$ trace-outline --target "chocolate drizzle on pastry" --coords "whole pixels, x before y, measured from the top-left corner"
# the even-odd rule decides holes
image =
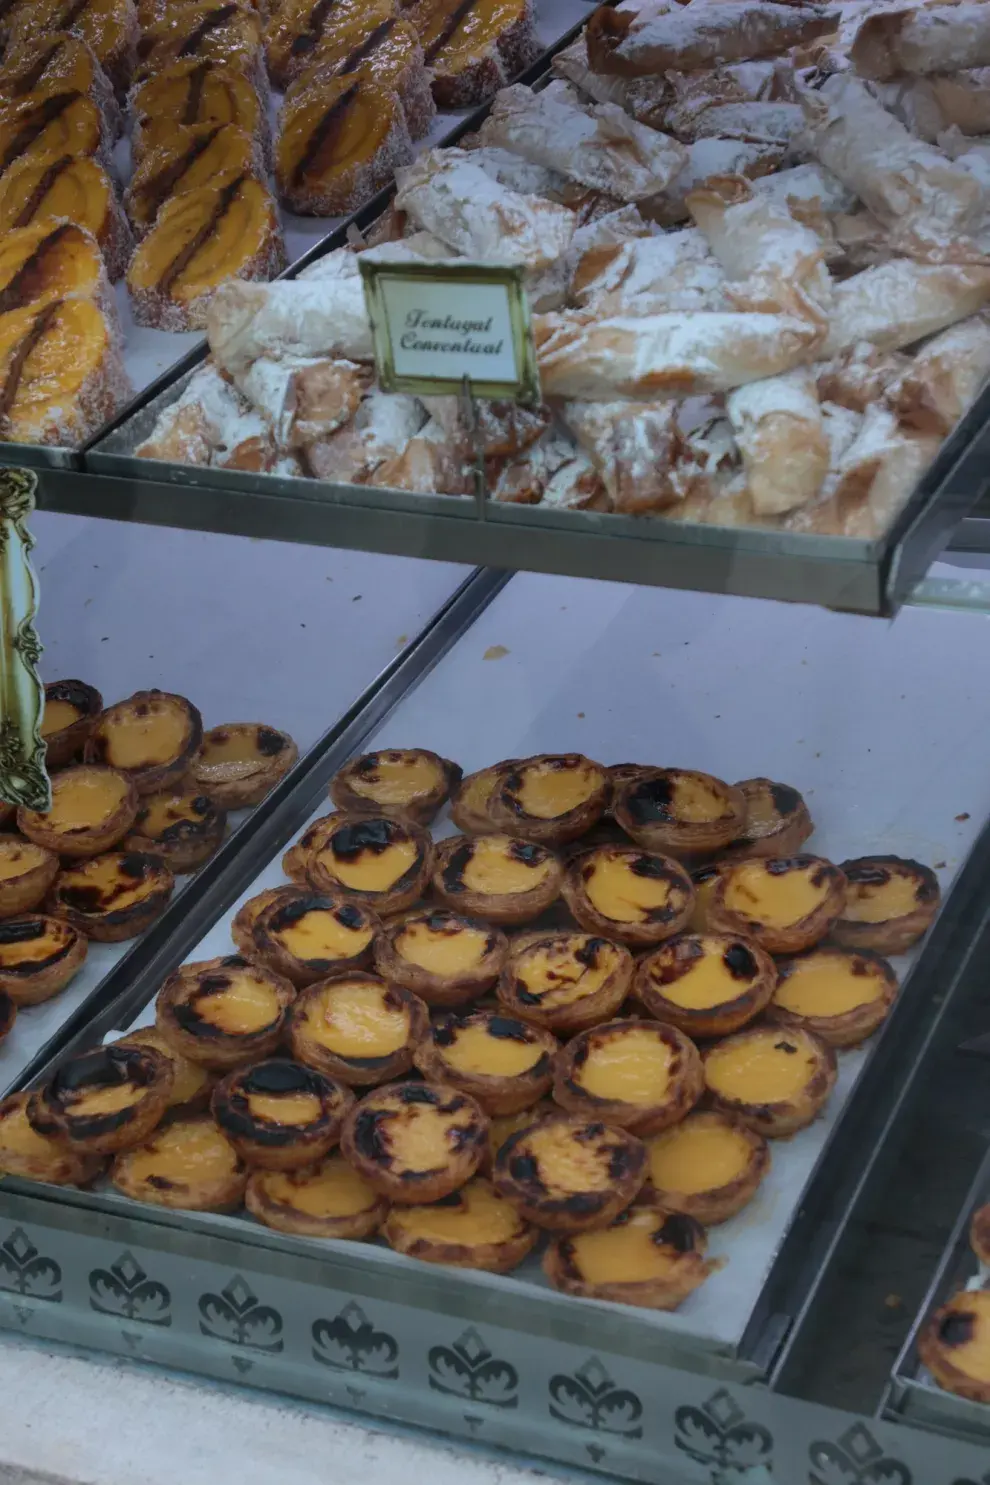
[[[353,72],[393,30],[398,17],[392,16],[380,23],[348,56],[338,70],[340,74],[347,74]]]
[[[0,158],[0,173],[7,170],[17,159],[29,149],[49,125],[59,118],[83,95],[76,91],[51,95],[36,105],[23,125],[16,134],[5,152]]]
[[[229,3],[208,13],[188,35],[177,55],[180,60],[196,55],[203,40],[212,32],[222,27],[230,19],[237,14],[239,8],[236,3]]]
[[[464,20],[474,7],[476,0],[460,0],[460,2],[450,15],[436,38],[425,51],[424,61],[427,66],[434,61],[439,53],[452,39]]]
[[[32,278],[43,266],[45,255],[58,245],[66,235],[79,231],[71,222],[63,221],[56,225],[36,245],[9,281],[0,290],[0,314],[21,307],[35,297],[41,285],[32,284]]]
[[[5,430],[15,403],[26,363],[34,350],[43,338],[62,306],[62,301],[55,301],[42,309],[37,315],[11,357],[6,377],[0,390],[0,433]]]
[[[216,204],[209,217],[186,246],[181,250],[167,267],[158,284],[159,292],[167,294],[183,272],[187,269],[201,249],[214,234],[236,199],[242,187],[251,177],[246,171],[229,183],[220,193]]]
[[[339,127],[358,94],[360,89],[360,83],[354,83],[342,93],[324,113],[313,129],[306,147],[293,171],[292,180],[293,185],[300,185],[332,135],[335,129]]]
[[[184,126],[190,126],[198,122],[206,80],[211,67],[209,60],[204,60],[198,64],[188,77],[189,86],[180,122]]]
[[[71,31],[72,26],[79,20],[90,4],[90,0],[74,0],[60,18],[58,25],[58,30]]]
[[[336,0],[317,0],[307,19],[305,29],[292,41],[291,52],[295,57],[312,50],[318,45],[325,20]]]
[[[20,97],[33,92],[62,47],[63,41],[57,41],[47,50],[39,55],[27,70],[19,75],[10,88],[12,96]],[[0,3],[0,19],[10,5]],[[9,4],[16,3],[16,0],[9,0]]]
[[[74,163],[75,157],[66,154],[53,163],[43,172],[30,196],[13,224],[15,228],[22,228],[29,225],[42,205],[46,196],[63,173]]]
[[[215,141],[223,126],[218,124],[207,133],[192,142],[184,153],[169,163],[140,190],[140,194],[154,215],[168,197],[173,194],[184,176]]]

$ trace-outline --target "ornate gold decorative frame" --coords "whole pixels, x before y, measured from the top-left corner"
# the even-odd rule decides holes
[[[36,505],[37,475],[28,469],[1,468],[0,473],[0,801],[46,811],[51,807],[51,785],[45,766],[46,748],[39,731],[44,709],[44,687],[36,668],[43,649],[34,626],[38,607],[39,584],[28,555],[35,544],[26,524]]]

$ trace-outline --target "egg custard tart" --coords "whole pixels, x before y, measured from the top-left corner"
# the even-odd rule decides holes
[[[58,857],[50,850],[12,834],[0,834],[0,918],[10,917],[30,911],[41,902],[58,873],[59,867]]]
[[[382,1084],[407,1072],[412,1065],[414,1049],[428,1032],[429,1020],[426,1006],[414,995],[396,985],[390,985],[370,974],[345,972],[312,985],[300,993],[290,1015],[289,1042],[295,1059],[349,1085],[366,1086]]]
[[[708,1038],[732,1033],[756,1017],[769,1003],[777,982],[777,971],[772,957],[753,942],[728,934],[703,933],[678,935],[639,961],[634,982],[634,993],[651,1015],[695,1037]]]
[[[411,823],[382,816],[354,817],[339,815],[333,820],[319,838],[308,859],[307,878],[316,891],[344,895],[366,905],[382,915],[397,913],[413,906],[424,894],[433,862],[433,844],[428,831]]]
[[[520,760],[506,760],[505,762],[490,766],[465,776],[451,795],[451,817],[459,830],[468,835],[499,833],[499,827],[495,823],[489,811],[492,798],[505,772],[516,768]]]
[[[495,1159],[493,1185],[530,1221],[551,1231],[572,1232],[605,1225],[632,1203],[643,1185],[647,1171],[646,1149],[642,1142],[625,1129],[607,1126],[603,1122],[563,1116],[542,1121],[508,1137]]]
[[[711,1046],[703,1056],[705,1082],[713,1107],[733,1115],[759,1133],[769,1137],[783,1137],[810,1125],[822,1110],[834,1086],[837,1072],[834,1050],[804,1029],[761,1026],[744,1030]]]
[[[973,1252],[981,1264],[990,1268],[990,1205],[984,1205],[975,1211],[970,1224],[969,1235],[970,1245]]]
[[[465,1185],[477,1171],[487,1149],[488,1119],[476,1101],[463,1092],[425,1082],[405,1082],[371,1091],[347,1115],[341,1140],[342,1153],[374,1189],[394,1203],[415,1205],[439,1200]]]
[[[212,856],[224,840],[227,815],[205,795],[192,789],[177,787],[140,798],[134,823],[125,841],[127,848],[159,855],[177,875],[192,872]]]
[[[452,837],[437,845],[433,889],[440,901],[453,910],[479,916],[497,924],[515,924],[529,921],[550,906],[559,896],[563,875],[562,865],[553,853],[539,844],[520,840],[503,833],[476,837]]]
[[[554,1288],[571,1295],[667,1311],[677,1309],[721,1264],[705,1258],[707,1243],[704,1228],[689,1215],[644,1205],[622,1212],[604,1229],[554,1239],[543,1259],[543,1269]]]
[[[431,822],[461,778],[461,768],[456,764],[426,749],[391,749],[365,754],[349,762],[335,775],[330,785],[330,798],[340,811],[355,814],[366,813],[389,816],[425,825]]]
[[[983,1403],[990,1402],[990,1290],[976,1289],[957,1292],[935,1313],[920,1334],[918,1345],[919,1357],[941,1387],[964,1398]]]
[[[616,791],[612,810],[618,823],[635,842],[645,848],[672,856],[688,864],[700,863],[728,846],[744,829],[747,811],[746,802],[740,790],[706,773],[680,769],[652,769],[643,771]]]
[[[200,748],[189,769],[189,776],[194,785],[221,807],[231,809],[257,805],[298,760],[298,747],[288,734],[262,723],[232,723],[212,728],[204,734]]]
[[[359,970],[369,963],[380,925],[375,914],[368,908],[343,897],[321,895],[302,888],[294,888],[261,909],[253,919],[249,956],[283,975],[298,989],[344,971]]]
[[[493,1116],[490,1120],[488,1150],[482,1168],[486,1174],[491,1174],[498,1153],[511,1136],[546,1119],[560,1117],[560,1107],[550,1098],[545,1098],[532,1107],[519,1110],[511,1114]]]
[[[890,1012],[897,994],[898,982],[892,967],[881,956],[868,952],[820,946],[802,955],[780,962],[778,985],[767,1008],[767,1019],[784,1027],[802,1027],[833,1047],[854,1046],[872,1034]]]
[[[59,874],[52,890],[51,905],[54,912],[68,921],[90,939],[102,942],[117,942],[136,937],[147,929],[163,912],[173,892],[175,879],[170,869],[157,855],[124,851],[113,851],[69,866]]]
[[[293,886],[265,889],[246,901],[236,913],[231,925],[231,936],[238,954],[252,960],[257,954],[253,935],[255,923],[266,908],[276,903],[296,900],[301,889],[308,896],[311,889]]]
[[[490,798],[489,813],[498,828],[515,836],[551,846],[565,843],[585,834],[602,816],[608,800],[607,770],[580,754],[544,754],[521,761],[512,768],[503,769]]]
[[[272,1229],[295,1235],[344,1239],[361,1239],[373,1236],[379,1229],[389,1210],[388,1204],[344,1158],[339,1152],[334,1152],[320,1163],[298,1170],[281,1172],[263,1169],[253,1170],[249,1178],[244,1203],[253,1216]]]
[[[78,1151],[100,1156],[130,1148],[144,1140],[161,1120],[167,1108],[174,1080],[172,1061],[150,1047],[112,1045],[102,1047],[68,1060],[39,1092],[38,1109],[44,1132],[54,1128],[59,1138]]]
[[[310,858],[324,846],[328,833],[340,818],[336,813],[320,817],[313,821],[289,848],[282,857],[282,870],[291,881],[302,886],[309,886],[308,869]]]
[[[413,1061],[426,1078],[459,1088],[471,1094],[489,1115],[509,1114],[532,1106],[550,1089],[553,1079],[553,1059],[559,1048],[554,1036],[541,1029],[495,1011],[479,1010],[467,1016],[450,1015],[442,1019],[418,1046]]]
[[[28,1093],[16,1093],[0,1101],[0,1175],[12,1175],[56,1185],[83,1186],[92,1181],[103,1169],[103,1161],[98,1157],[78,1152],[56,1138],[38,1132],[27,1118]]]
[[[383,1223],[382,1236],[395,1251],[420,1260],[460,1268],[478,1269],[496,1273],[506,1273],[517,1267],[534,1247],[540,1236],[539,1228],[528,1222],[484,1177],[476,1177],[461,1189],[433,1203],[393,1207]]]
[[[16,1021],[17,1009],[12,997],[4,991],[0,991],[0,1044],[9,1035]]]
[[[188,1210],[223,1211],[235,1209],[242,1203],[249,1171],[232,1144],[210,1117],[178,1120],[155,1132],[146,1141],[118,1156],[111,1170],[111,1182],[123,1194],[135,1200],[155,1205]]]
[[[65,766],[79,755],[103,706],[102,696],[96,689],[82,681],[70,679],[46,684],[44,709],[40,730],[46,745],[46,765],[50,771]]]
[[[813,832],[814,826],[805,801],[795,788],[764,778],[755,778],[738,782],[735,787],[743,794],[746,805],[746,818],[742,831],[731,843],[727,853],[729,857],[773,856],[782,857],[797,854]]]
[[[113,1045],[149,1047],[169,1059],[173,1069],[173,1081],[167,1112],[170,1117],[179,1116],[187,1117],[208,1107],[215,1079],[206,1068],[189,1060],[171,1044],[157,1026],[140,1027],[118,1039]]]
[[[292,1170],[321,1161],[338,1142],[345,1115],[355,1100],[347,1086],[334,1082],[313,1069],[285,1059],[274,1059],[230,1073],[215,1089],[210,1103],[214,1119],[243,1159],[251,1165],[276,1170]]]
[[[50,810],[42,812],[20,807],[17,816],[18,827],[27,838],[67,858],[93,857],[113,847],[127,834],[134,822],[138,808],[138,795],[131,778],[116,768],[84,764],[63,769],[52,777],[52,801]]]
[[[236,955],[183,965],[166,980],[156,1000],[156,1024],[169,1041],[190,1060],[207,1067],[225,1071],[273,1054],[281,1039],[295,991],[286,979],[261,966],[251,964],[241,956]]]
[[[479,997],[495,984],[508,956],[509,944],[505,933],[477,919],[467,918],[443,909],[421,908],[391,921],[375,943],[375,963],[378,973],[391,983],[400,985],[418,995],[430,1006],[454,1006]]]
[[[563,884],[563,895],[577,923],[590,932],[618,940],[634,948],[648,948],[682,931],[692,916],[694,893],[690,876],[675,859],[647,852],[634,845],[605,845],[588,850],[569,865]]]
[[[643,1136],[657,1133],[680,1120],[698,1101],[704,1090],[704,1077],[700,1055],[691,1040],[675,1027],[656,1022],[630,1019],[610,1022],[581,1032],[559,1052],[554,1071],[554,1100],[572,1115],[601,1120]]]
[[[695,895],[694,905],[688,927],[692,933],[705,933],[709,927],[708,913],[715,885],[720,869],[718,864],[711,863],[690,872]]]
[[[712,931],[741,935],[773,954],[794,954],[811,947],[828,934],[842,914],[847,893],[846,879],[842,870],[822,858],[806,855],[781,858],[750,858],[721,868],[712,892],[707,918]]]
[[[770,1167],[769,1146],[761,1135],[731,1115],[715,1110],[692,1111],[685,1119],[647,1141],[649,1175],[643,1196],[670,1211],[684,1212],[706,1226],[724,1222],[739,1212],[754,1196]]]
[[[156,690],[138,692],[105,710],[98,719],[86,744],[84,756],[87,762],[107,764],[124,772],[131,778],[139,794],[155,794],[182,779],[202,740],[202,720],[198,709],[184,697]]]
[[[88,947],[86,937],[62,919],[41,914],[30,914],[0,921],[0,990],[19,1006],[38,1004],[49,999],[67,986],[85,962]]]
[[[634,960],[628,948],[604,938],[576,931],[550,931],[524,935],[511,943],[509,958],[498,985],[498,1001],[514,1014],[559,1035],[568,1035],[613,1018],[623,1003],[633,982]]]
[[[938,880],[929,868],[915,861],[894,856],[873,856],[849,860],[840,865],[848,884],[845,905],[831,932],[833,941],[847,948],[872,950],[884,954],[902,953],[926,932],[937,914],[940,901]]]

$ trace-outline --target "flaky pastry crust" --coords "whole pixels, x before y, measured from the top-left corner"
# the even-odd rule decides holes
[[[138,811],[138,794],[132,780],[121,770],[84,764],[62,769],[52,781],[53,805],[57,805],[59,794],[77,789],[81,792],[90,784],[98,785],[101,780],[112,786],[115,780],[120,792],[118,802],[107,812],[95,811],[91,822],[53,825],[48,813],[20,807],[17,812],[17,826],[26,838],[68,859],[84,859],[112,849],[130,830]]]
[[[657,1133],[680,1121],[696,1105],[704,1090],[704,1078],[701,1059],[697,1049],[687,1036],[675,1027],[657,1022],[632,1019],[620,1019],[586,1030],[575,1037],[558,1053],[554,1069],[553,1095],[556,1102],[571,1115],[626,1129],[643,1138]],[[591,1093],[581,1080],[582,1070],[609,1044],[640,1037],[645,1033],[669,1049],[666,1084],[650,1104]]]
[[[414,1056],[415,1065],[427,1079],[459,1088],[472,1095],[490,1116],[511,1114],[533,1106],[551,1089],[554,1073],[554,1059],[559,1049],[556,1039],[548,1032],[519,1020],[502,1015],[497,1011],[477,1010],[466,1016],[450,1015],[435,1023],[416,1049]],[[490,1071],[466,1070],[451,1059],[450,1051],[464,1032],[484,1035],[492,1039],[493,1045],[503,1039],[531,1050],[536,1059],[523,1071],[512,1075]]]
[[[406,1082],[372,1090],[351,1110],[345,1122],[341,1140],[342,1153],[349,1162],[379,1193],[395,1203],[414,1205],[438,1201],[464,1185],[478,1170],[486,1151],[489,1123],[479,1104],[467,1094],[427,1082]],[[404,1125],[422,1118],[440,1120],[447,1149],[444,1160],[426,1167],[400,1163],[395,1156],[395,1142]]]
[[[608,845],[594,848],[575,859],[569,866],[563,881],[562,894],[578,924],[591,933],[622,942],[633,949],[649,948],[682,931],[690,920],[694,902],[694,891],[690,876],[677,860],[648,852],[635,845]],[[597,862],[610,860],[625,862],[634,874],[666,881],[669,885],[668,899],[664,905],[645,911],[643,919],[639,922],[611,918],[597,908],[589,894],[587,884],[593,875]]]
[[[616,1265],[620,1271],[613,1280],[590,1280],[581,1269],[581,1238],[558,1237],[549,1246],[543,1260],[544,1271],[554,1287],[569,1295],[668,1311],[675,1309],[721,1265],[704,1257],[707,1244],[704,1228],[687,1215],[645,1205],[638,1205],[617,1215],[605,1230],[611,1233],[635,1225],[649,1230],[649,1242],[670,1260],[662,1273],[651,1279],[631,1280],[621,1278],[621,1263]]]
[[[427,749],[391,749],[366,754],[350,761],[335,775],[330,785],[330,798],[339,811],[353,815],[362,814],[385,815],[428,826],[461,779],[462,771],[459,765]],[[389,764],[398,767],[417,768],[433,776],[430,782],[401,801],[388,798],[389,790],[381,778],[382,767]]]
[[[635,963],[630,950],[623,945],[593,934],[563,930],[517,936],[511,943],[509,956],[498,985],[498,1000],[509,1010],[521,1018],[560,1035],[569,1035],[608,1020],[619,1011],[631,987]],[[587,993],[561,1002],[556,1002],[556,993],[569,976],[577,984],[585,970],[594,968],[600,961],[607,965],[607,973],[601,983]],[[533,983],[536,966],[545,957],[557,965],[552,979],[543,984]]]
[[[0,921],[0,990],[17,1006],[35,1005],[46,1001],[66,987],[85,962],[88,946],[85,936],[63,919],[37,913]],[[44,954],[39,958],[35,952],[40,942],[44,945]],[[25,945],[25,952],[19,957],[18,945]]]
[[[182,696],[153,689],[139,692],[105,709],[96,720],[84,749],[84,762],[104,764],[119,768],[130,776],[139,794],[153,794],[179,782],[185,774],[202,741],[203,732],[201,715],[195,706]],[[115,742],[115,736],[139,732],[145,727],[152,728],[153,719],[167,717],[175,721],[175,738],[165,750],[165,756],[155,757],[156,747],[151,743],[139,761],[123,766],[117,758],[122,744]]]
[[[563,878],[563,868],[557,857],[545,847],[498,833],[485,838],[498,844],[498,849],[516,861],[536,869],[544,866],[548,868],[536,881],[531,889],[507,892],[491,892],[472,889],[466,884],[464,874],[477,847],[477,837],[454,836],[437,844],[432,883],[435,896],[452,911],[478,916],[498,925],[512,925],[530,921],[548,908],[559,896]]]
[[[632,992],[652,1016],[681,1030],[689,1036],[706,1038],[730,1034],[755,1018],[769,1003],[777,983],[777,969],[771,956],[755,943],[730,934],[686,933],[671,939],[638,961]],[[718,956],[726,966],[738,992],[712,1004],[697,1007],[678,1003],[666,993],[706,955]]]
[[[429,1006],[442,1007],[458,1005],[481,996],[496,983],[509,954],[509,941],[502,931],[477,919],[465,917],[446,910],[427,907],[414,910],[389,920],[374,945],[375,967],[378,973],[392,984],[399,985],[417,995]],[[484,933],[486,941],[481,956],[473,966],[445,973],[428,969],[404,956],[401,949],[403,933],[421,923],[434,935],[455,936],[462,931]]]
[[[544,1120],[508,1137],[494,1161],[493,1184],[527,1219],[542,1228],[559,1232],[576,1232],[606,1225],[634,1201],[645,1180],[647,1164],[645,1145],[627,1130],[605,1125],[602,1121],[563,1116]],[[562,1162],[559,1174],[552,1153],[558,1142],[566,1153],[572,1145],[584,1154],[594,1173],[583,1185],[570,1157]]]
[[[747,813],[746,801],[740,790],[709,774],[694,770],[674,769],[644,769],[616,789],[612,808],[615,819],[632,840],[646,849],[673,857],[689,865],[699,864],[728,846],[744,829]],[[713,818],[696,818],[686,809],[679,813],[678,800],[679,787],[705,792],[719,806],[719,813]]]

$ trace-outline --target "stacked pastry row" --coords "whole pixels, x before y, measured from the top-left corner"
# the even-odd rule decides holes
[[[0,804],[0,1042],[12,1029],[18,1009],[46,1001],[68,986],[86,960],[88,941],[118,942],[138,936],[163,912],[173,892],[176,875],[194,871],[216,851],[225,837],[228,810],[258,803],[295,761],[298,751],[289,735],[260,724],[233,723],[204,730],[199,710],[186,698],[156,690],[140,692],[107,708],[94,687],[75,679],[48,683],[41,730],[52,780],[52,806],[45,812]]]
[[[969,1232],[970,1247],[981,1267],[980,1274],[966,1287],[953,1294],[931,1317],[918,1338],[919,1358],[940,1386],[972,1401],[990,1403],[990,1362],[988,1358],[988,1338],[990,1334],[990,1290],[986,1285],[990,1261],[990,1205],[984,1205],[972,1215]]]
[[[333,812],[311,824],[283,858],[288,883],[248,899],[232,922],[232,954],[180,967],[158,993],[155,1024],[68,1063],[44,1089],[0,1104],[0,1169],[61,1183],[94,1180],[112,1156],[111,1182],[135,1200],[180,1208],[247,1210],[277,1230],[323,1237],[382,1238],[396,1250],[429,1261],[508,1272],[548,1233],[543,1269],[567,1293],[669,1309],[681,1303],[719,1265],[706,1257],[706,1226],[729,1220],[755,1195],[771,1164],[770,1145],[812,1123],[836,1083],[837,1050],[861,1042],[885,1019],[898,987],[884,953],[900,952],[923,933],[938,909],[938,884],[928,868],[887,855],[835,864],[801,851],[814,826],[800,793],[764,778],[731,785],[704,773],[630,765],[607,768],[575,753],[510,760],[464,778],[458,766],[425,749],[379,751],[353,760],[331,782]],[[436,842],[427,828],[445,802],[461,834]]]
[[[984,144],[959,130],[990,129],[990,75],[955,73],[938,94],[955,130],[933,145],[888,108],[901,85],[868,81],[851,71],[859,32],[843,13],[816,6],[694,0],[688,5],[602,10],[580,42],[554,59],[555,78],[546,89],[505,88],[470,147],[429,152],[398,172],[395,204],[362,249],[378,256],[517,263],[527,272],[544,402],[536,409],[483,406],[481,447],[490,493],[505,501],[869,537],[885,531],[990,371],[988,181]],[[189,403],[208,392],[226,417],[203,417],[191,444],[170,437],[177,411],[169,408],[141,453],[202,463],[229,461],[229,443],[217,430],[245,417],[262,421],[264,448],[256,468],[425,493],[472,494],[477,447],[455,402],[383,397],[369,382],[370,339],[357,267],[359,246],[330,255],[292,285],[230,286],[215,302],[208,326],[213,361],[187,393]],[[809,64],[824,57],[834,70],[825,77]],[[973,8],[952,7],[952,24]]]

